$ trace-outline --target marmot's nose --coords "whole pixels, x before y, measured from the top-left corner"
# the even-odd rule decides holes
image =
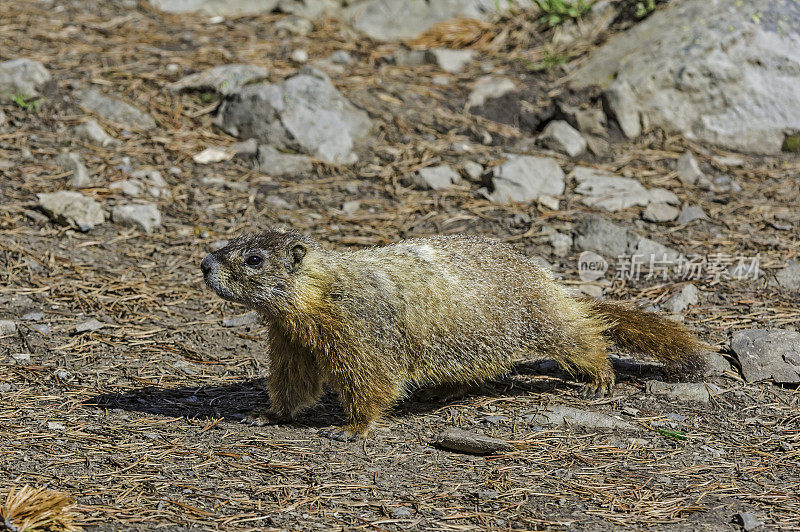
[[[206,277],[212,269],[216,264],[216,260],[213,255],[209,255],[203,259],[200,266],[201,270]]]

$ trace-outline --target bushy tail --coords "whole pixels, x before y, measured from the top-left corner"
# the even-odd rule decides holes
[[[689,376],[701,372],[704,367],[703,353],[715,349],[697,338],[683,325],[658,314],[642,310],[626,303],[604,301],[587,298],[581,300],[586,303],[610,325],[604,333],[611,341],[623,350],[650,356],[664,363],[668,372],[673,373],[677,376]]]

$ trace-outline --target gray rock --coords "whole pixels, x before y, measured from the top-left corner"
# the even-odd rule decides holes
[[[278,9],[284,13],[290,13],[308,19],[316,19],[328,15],[335,15],[341,8],[342,0],[279,0]]]
[[[108,325],[94,318],[88,320],[77,324],[74,328],[74,332],[78,333],[85,332],[92,332],[104,328]]]
[[[32,311],[34,312],[25,313],[27,314],[23,315],[21,319],[24,321],[40,321],[44,318],[44,314],[42,312]]]
[[[772,379],[777,383],[784,383],[793,384],[800,383],[800,333],[781,329],[751,329],[734,333],[731,342],[731,347],[740,363],[742,373],[746,381],[751,382],[767,379]]]
[[[676,205],[680,204],[680,200],[675,194],[668,190],[663,188],[653,188],[649,189],[650,201],[652,203],[664,203],[672,205]]]
[[[19,58],[0,63],[0,102],[9,101],[15,96],[20,95],[25,98],[29,97],[38,96],[40,87],[50,79],[50,75],[46,68],[39,62],[25,58]]]
[[[566,121],[580,132],[593,135],[602,135],[606,134],[606,114],[600,109],[594,108],[582,109],[563,103],[558,106],[560,111],[564,116]]]
[[[697,161],[693,154],[687,150],[677,160],[676,168],[679,180],[685,185],[698,185],[707,188],[710,186],[710,181],[701,170]]]
[[[696,402],[707,403],[710,399],[708,388],[705,383],[667,383],[660,381],[655,381],[651,380],[646,383],[646,391],[650,394],[663,396],[672,399],[683,402]]]
[[[800,290],[800,261],[787,261],[785,266],[775,275],[778,285],[789,290]]]
[[[277,177],[291,177],[307,175],[313,171],[313,164],[310,158],[304,155],[282,153],[271,146],[267,145],[260,145],[258,158],[260,169],[263,173]]]
[[[680,314],[690,306],[696,305],[699,301],[699,291],[693,284],[689,283],[684,285],[678,292],[673,295],[662,304],[663,308],[664,308],[673,314]]]
[[[145,230],[145,232],[150,233],[156,228],[161,226],[162,220],[160,212],[157,206],[153,204],[121,204],[113,207],[112,212],[112,220],[116,223],[129,226],[137,226]]]
[[[395,65],[400,66],[418,66],[426,64],[428,61],[428,57],[425,50],[410,50],[400,49],[391,56]]]
[[[586,205],[612,211],[622,210],[634,206],[645,206],[651,201],[651,195],[647,189],[634,179],[617,176],[609,172],[588,167],[576,166],[572,174],[578,183],[575,192],[584,196],[580,201]]]
[[[86,89],[75,92],[78,103],[86,112],[93,113],[111,122],[132,130],[149,130],[156,127],[155,121],[150,115],[127,103],[118,99],[107,96],[94,89]]]
[[[392,516],[397,519],[406,519],[410,518],[412,514],[412,510],[406,507],[401,507],[393,508],[391,511]]]
[[[98,122],[93,119],[89,119],[75,128],[73,133],[77,139],[99,146],[105,147],[119,143],[118,140],[110,136]]]
[[[633,231],[617,225],[599,216],[593,215],[581,220],[576,227],[574,240],[577,247],[582,250],[593,251],[608,257],[630,256],[637,255],[646,265],[652,256],[658,260],[664,259],[673,260],[679,256],[677,251],[652,240],[644,238]]]
[[[548,148],[567,154],[571,157],[575,157],[583,153],[587,147],[587,141],[582,137],[580,133],[566,122],[561,120],[552,120],[544,129],[539,137],[540,142]]]
[[[52,219],[58,223],[77,226],[83,232],[90,231],[94,226],[104,223],[105,215],[100,203],[77,192],[71,191],[60,191],[58,192],[37,194],[39,207]]]
[[[548,236],[548,242],[553,249],[554,256],[563,257],[567,255],[572,247],[573,241],[572,237],[563,233],[556,232]]]
[[[274,23],[274,29],[279,30],[300,36],[307,36],[313,29],[313,23],[305,18],[299,16],[291,15],[280,19]]]
[[[443,190],[460,180],[459,174],[451,167],[447,165],[441,165],[437,166],[432,166],[421,168],[417,173],[417,181],[423,187],[435,190]]]
[[[78,188],[90,186],[92,183],[92,179],[87,168],[82,162],[79,155],[73,152],[66,152],[59,155],[56,159],[56,163],[64,170],[72,173],[71,179],[70,183],[72,187]]]
[[[31,357],[30,353],[9,353],[12,359],[14,360],[16,364],[23,365],[27,365],[31,363]]]
[[[10,335],[15,334],[17,330],[17,326],[15,322],[11,320],[0,320],[0,336],[6,336]]]
[[[754,0],[747,2],[730,2],[699,0],[687,0],[674,3],[613,38],[592,53],[584,65],[576,71],[570,81],[572,87],[578,89],[591,85],[607,88],[607,100],[626,134],[632,137],[638,124],[680,133],[693,140],[719,145],[734,150],[761,153],[779,153],[787,131],[800,129],[800,55],[796,52],[800,44],[800,4],[793,0]]]
[[[134,197],[141,197],[145,195],[147,188],[141,181],[134,179],[127,179],[110,183],[107,187],[111,190],[116,190],[127,196]]]
[[[169,13],[178,13],[195,12],[210,16],[238,16],[272,12],[277,6],[280,0],[152,0],[152,6]]]
[[[667,222],[675,220],[679,215],[680,211],[676,208],[666,203],[658,202],[656,203],[649,203],[642,216],[645,220],[653,222]]]
[[[235,316],[223,318],[222,323],[223,327],[236,327],[255,324],[258,323],[259,319],[258,313],[254,311]]]
[[[500,97],[516,89],[516,83],[512,80],[506,77],[490,76],[484,76],[477,79],[468,97],[466,106],[468,109],[474,106],[482,106],[487,100]]]
[[[340,65],[345,66],[349,66],[353,65],[356,61],[348,51],[344,50],[339,50],[332,53],[329,57],[331,63]]]
[[[565,176],[558,163],[555,159],[547,157],[523,156],[508,154],[506,162],[493,168],[493,182],[494,190],[488,197],[494,202],[505,202],[509,201],[526,202],[537,200],[541,194],[554,195],[559,195],[563,193],[565,188]]]
[[[499,7],[507,10],[510,2],[490,0],[365,0],[354,3],[343,12],[343,17],[357,29],[375,40],[384,41],[405,40],[412,39],[439,22],[456,18],[485,18]]]
[[[526,421],[530,423],[551,426],[565,426],[593,429],[616,430],[636,430],[636,427],[629,423],[611,416],[602,413],[587,411],[572,407],[559,405],[553,405],[542,411],[532,415],[525,416]]]
[[[307,153],[326,162],[348,164],[355,162],[355,156],[352,152],[355,142],[365,137],[372,127],[372,122],[364,111],[357,108],[344,98],[325,76],[314,73],[297,75],[279,84],[263,84],[248,85],[238,92],[228,96],[220,107],[217,124],[228,132],[241,138],[256,138],[259,142],[279,148]]]
[[[308,52],[303,49],[296,49],[291,52],[290,57],[295,63],[303,64],[307,62],[309,58]]]
[[[196,73],[187,76],[178,81],[167,86],[170,91],[176,92],[188,90],[199,90],[214,91],[225,96],[238,91],[247,84],[268,79],[270,74],[268,68],[246,64],[228,64],[218,66]]]
[[[747,532],[749,532],[763,526],[763,523],[759,520],[755,514],[747,512],[741,512],[736,514],[735,518],[738,523]]]
[[[490,454],[513,450],[513,446],[504,440],[499,439],[454,428],[450,428],[440,433],[434,438],[433,443],[438,446],[446,449],[469,454]]]
[[[354,215],[361,207],[361,202],[358,200],[351,200],[343,203],[341,210],[345,215],[350,216]]]
[[[462,163],[462,167],[464,172],[469,179],[473,181],[480,181],[481,178],[484,172],[484,167],[480,164],[476,162],[472,161],[466,161]]]
[[[725,357],[717,353],[709,352],[704,355],[705,368],[703,372],[704,376],[718,376],[732,370],[731,365]]]
[[[473,59],[476,51],[467,49],[456,49],[434,48],[428,51],[428,57],[430,62],[437,65],[446,72],[455,73],[461,72]]]
[[[684,225],[698,219],[708,219],[705,213],[700,207],[696,206],[685,205],[681,210],[676,222],[681,225]]]

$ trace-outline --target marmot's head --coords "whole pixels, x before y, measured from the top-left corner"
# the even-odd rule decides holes
[[[225,246],[207,256],[200,264],[206,284],[224,299],[276,314],[289,309],[294,302],[296,282],[310,253],[316,250],[317,244],[309,238],[291,231],[271,230],[262,233],[246,235],[233,240]]]

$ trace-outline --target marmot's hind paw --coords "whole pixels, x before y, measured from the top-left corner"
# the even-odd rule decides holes
[[[597,379],[587,383],[582,386],[580,392],[581,397],[589,399],[594,399],[611,396],[613,393],[614,380],[612,376],[610,379],[604,378]]]
[[[282,414],[266,409],[254,409],[246,414],[241,422],[253,426],[262,426],[287,423],[291,421],[291,417],[287,415]]]
[[[320,429],[316,432],[321,436],[337,441],[347,442],[356,441],[364,437],[364,434],[354,431],[347,426],[339,427],[333,426]]]

